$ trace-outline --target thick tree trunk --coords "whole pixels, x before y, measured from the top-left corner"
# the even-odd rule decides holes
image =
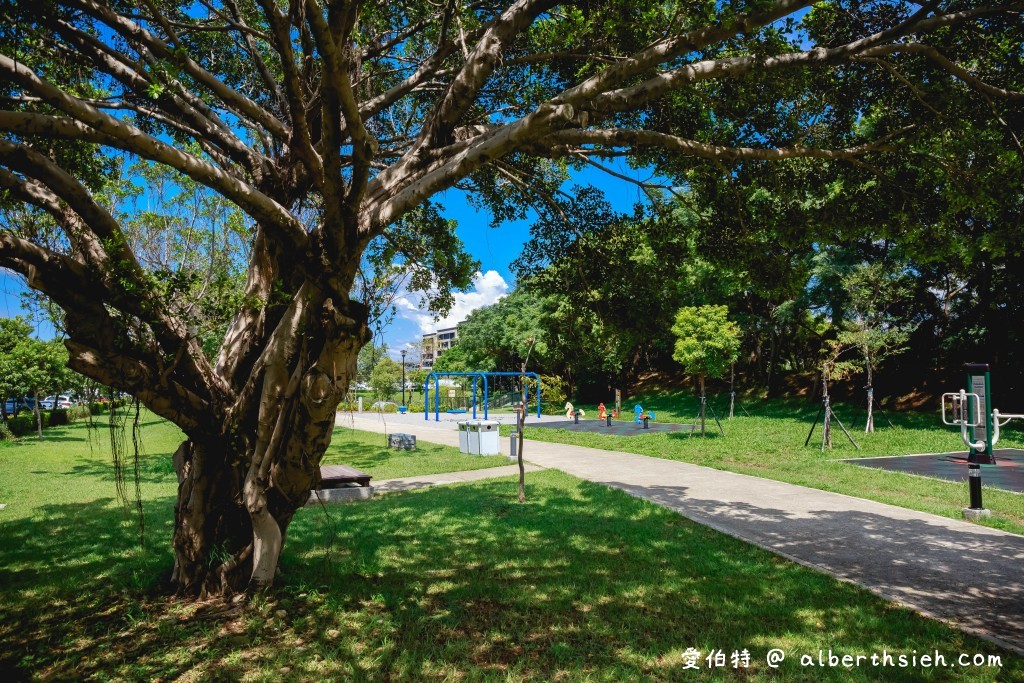
[[[279,324],[228,414],[220,433],[191,439],[180,446],[174,457],[179,484],[175,515],[173,584],[179,593],[196,596],[256,591],[270,586],[276,574],[289,523],[319,481],[319,464],[331,440],[336,409],[356,372],[358,351],[369,338],[365,312],[359,304],[345,303],[353,311],[343,312],[311,286],[304,286]]]

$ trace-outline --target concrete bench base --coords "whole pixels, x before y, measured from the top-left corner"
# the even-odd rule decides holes
[[[325,504],[331,504],[352,502],[371,499],[374,494],[374,486],[367,486],[349,485],[336,488],[324,489],[317,491],[312,491],[306,506],[313,506],[318,505],[322,502]]]

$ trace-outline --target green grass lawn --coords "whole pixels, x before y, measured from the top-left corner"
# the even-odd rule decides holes
[[[942,425],[937,413],[886,413],[896,427],[890,428],[883,417],[876,417],[876,433],[863,433],[863,411],[840,404],[835,410],[861,448],[857,451],[835,425],[832,451],[821,452],[820,424],[808,448],[803,445],[819,407],[804,400],[785,401],[743,402],[752,417],[741,416],[722,422],[727,436],[721,437],[712,418],[705,437],[677,432],[625,437],[526,427],[526,438],[636,453],[675,460],[832,491],[954,518],[961,518],[961,509],[969,504],[966,484],[866,468],[838,461],[842,459],[938,452],[965,451],[959,431]],[[994,515],[985,524],[1017,533],[1024,533],[1024,495],[985,487],[984,502]],[[697,409],[697,399],[683,392],[629,400],[628,413],[635,402],[655,412],[658,422],[692,423]],[[1024,447],[1024,431],[1004,428],[998,447]],[[720,417],[727,415],[728,396],[709,397]],[[589,415],[598,415],[595,406],[583,406]],[[852,428],[855,421],[861,429]]]
[[[142,493],[146,515],[144,548],[133,515],[116,498],[105,432],[100,430],[91,446],[78,436],[81,426],[51,431],[49,438],[0,448],[0,546],[0,672],[6,680],[450,680],[454,681],[799,680],[904,680],[959,681],[1024,680],[1021,658],[832,579],[694,523],[645,501],[553,471],[528,475],[528,504],[516,503],[514,478],[388,495],[366,503],[301,509],[292,525],[275,594],[243,605],[183,603],[165,596],[175,479],[165,462],[180,436],[172,426],[150,419],[143,427]],[[824,669],[800,667],[794,659],[823,649],[843,654],[978,653],[1001,655],[1002,667],[924,669]],[[683,671],[682,653],[690,646],[703,652],[750,650],[750,668]],[[779,670],[768,669],[764,656],[771,647],[788,651]],[[367,458],[378,449],[374,437],[350,435],[354,442],[364,439]]]

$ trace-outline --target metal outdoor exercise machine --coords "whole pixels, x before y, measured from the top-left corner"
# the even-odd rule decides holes
[[[998,409],[991,408],[991,389],[990,368],[988,364],[966,364],[969,391],[962,389],[958,392],[950,392],[942,394],[942,419],[944,424],[960,428],[962,440],[968,448],[970,507],[964,509],[964,516],[970,520],[989,516],[989,511],[983,507],[980,464],[995,464],[994,447],[999,440],[1000,428],[1014,419],[1024,419],[1022,414],[1001,413]],[[950,410],[947,414],[947,401]]]

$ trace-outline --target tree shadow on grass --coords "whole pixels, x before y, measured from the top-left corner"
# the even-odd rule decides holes
[[[674,680],[684,678],[680,653],[687,648],[749,649],[758,656],[777,644],[909,651],[941,644],[947,650],[980,646],[939,624],[918,618],[861,592],[627,495],[554,472],[530,474],[527,505],[517,504],[513,479],[394,494],[366,503],[301,510],[292,525],[275,596],[237,608],[220,603],[199,606],[162,597],[169,568],[170,496],[147,502],[149,533],[146,554],[137,550],[137,533],[120,506],[107,499],[85,504],[45,506],[37,518],[5,521],[0,586],[0,634],[5,646],[0,668],[47,678],[203,679],[360,680],[441,678],[479,680],[532,679]],[[767,679],[777,675],[755,662],[742,678]],[[851,680],[850,671],[816,671],[815,680]],[[939,671],[932,680],[960,680]]]
[[[851,647],[881,644],[910,651],[930,641],[966,638],[938,624],[895,610],[880,600],[672,514],[595,485],[580,483],[565,489],[533,485],[525,507],[511,502],[512,483],[498,482],[385,498],[377,509],[353,506],[329,513],[336,526],[337,563],[323,563],[324,549],[309,544],[316,534],[306,534],[293,550],[305,560],[301,574],[290,578],[298,586],[320,585],[340,613],[366,608],[368,595],[379,612],[387,615],[383,638],[395,644],[376,653],[390,670],[417,671],[434,657],[497,671],[516,666],[527,677],[548,678],[564,668],[578,672],[584,666],[626,677],[672,678],[682,673],[675,654],[688,647],[742,647],[796,637],[826,647],[837,644]]]
[[[176,483],[177,477],[174,467],[173,459],[171,454],[155,454],[151,455],[140,455],[139,462],[139,482],[145,484]],[[71,469],[63,474],[74,477],[88,477],[104,481],[113,482],[116,478],[115,468],[109,459],[101,460],[93,458],[81,458]],[[125,458],[122,464],[125,479],[131,482],[134,478],[134,458],[129,454]]]

